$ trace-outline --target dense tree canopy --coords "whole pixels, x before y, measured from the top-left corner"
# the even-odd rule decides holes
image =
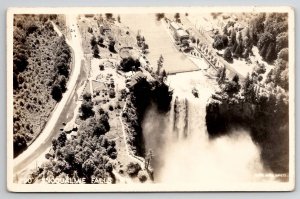
[[[86,119],[94,115],[93,104],[91,97],[91,94],[90,93],[86,93],[84,94],[83,95],[83,100],[81,106],[79,110],[80,110],[82,119]]]
[[[234,95],[232,94],[236,94],[240,91],[241,85],[239,83],[239,79],[238,75],[235,75],[231,81],[226,81],[224,85],[225,85],[224,87],[224,91],[230,96]]]
[[[99,52],[100,54],[99,48],[97,44],[95,44],[92,48],[93,52],[93,56],[96,58],[100,58]]]
[[[27,141],[24,135],[22,134],[14,134],[13,139],[14,157],[15,157],[25,150],[27,146]]]
[[[93,103],[90,101],[83,101],[81,106],[80,109],[80,110],[82,114],[82,118],[89,118],[87,117],[93,116],[94,113],[93,108]]]
[[[61,85],[55,85],[52,87],[52,91],[51,94],[54,100],[59,101],[61,100],[62,96],[62,90],[60,86]]]
[[[140,60],[135,59],[131,57],[126,58],[122,59],[120,63],[120,67],[119,69],[125,72],[132,71],[136,71],[141,65],[139,61]]]
[[[278,59],[282,59],[283,60],[288,61],[289,51],[288,53],[288,48],[285,48],[281,49],[281,50],[278,54]]]
[[[224,52],[224,55],[223,56],[226,61],[231,62],[232,62],[232,57],[231,48],[229,47],[227,47]]]
[[[217,35],[214,39],[213,48],[216,48],[217,50],[221,50],[227,47],[228,45],[228,41],[229,43],[227,36],[225,35]]]
[[[281,49],[289,47],[288,46],[288,34],[287,32],[284,32],[280,33],[278,36],[277,34],[276,41],[276,52],[278,53]]]
[[[14,99],[14,115],[16,116],[14,122],[14,135],[16,135],[14,142],[14,156],[18,155],[27,146],[27,142],[29,142],[39,134],[42,129],[36,125],[42,126],[46,123],[47,117],[51,112],[57,101],[61,100],[62,94],[66,89],[66,84],[69,74],[69,68],[71,53],[64,36],[59,36],[54,29],[54,24],[64,29],[64,20],[61,15],[54,15],[42,14],[40,15],[14,14],[13,35],[13,77]],[[39,124],[35,123],[39,120]]]

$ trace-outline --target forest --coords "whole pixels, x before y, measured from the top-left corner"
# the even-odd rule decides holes
[[[288,71],[288,54],[287,23],[287,18],[286,14],[276,13],[270,14],[261,14],[251,22],[253,28],[250,39],[252,45],[257,45],[260,54],[266,61],[274,63],[274,68],[270,70],[265,81],[262,82],[257,78],[259,74],[265,72],[264,68],[258,67],[241,82],[236,74],[231,80],[226,77],[226,68],[219,69],[218,76],[219,90],[212,97],[206,108],[206,122],[208,132],[211,138],[217,137],[230,132],[233,128],[244,128],[250,130],[252,139],[261,147],[261,157],[266,167],[277,173],[288,173],[289,147],[289,120]]]
[[[223,30],[223,34],[219,34],[215,36],[214,40],[213,47],[219,50],[225,49],[224,54],[224,58],[229,61],[234,58],[242,58],[247,59],[252,53],[252,47],[255,46],[258,48],[260,54],[265,61],[269,62],[273,62],[278,57],[284,56],[286,49],[288,46],[288,30],[287,13],[273,13],[269,14],[261,13],[256,16],[249,22],[249,26],[244,27],[240,24],[235,21],[228,21]]]
[[[30,176],[37,181],[43,179],[62,179],[71,178],[76,180],[85,178],[87,183],[93,183],[92,178],[103,179],[98,183],[116,183],[116,177],[114,172],[118,155],[116,141],[109,139],[106,135],[111,129],[109,113],[105,111],[102,104],[97,104],[92,101],[91,94],[85,93],[83,96],[83,101],[80,107],[80,114],[77,119],[78,129],[75,130],[76,136],[72,135],[67,139],[69,132],[63,131],[59,132],[57,137],[52,140],[52,146],[50,152],[46,154],[47,160]],[[150,82],[144,77],[138,79],[137,83],[131,88],[129,92],[121,92],[120,99],[127,98],[126,108],[121,116],[124,123],[126,123],[127,142],[134,154],[144,157],[145,153],[143,146],[143,141],[141,124],[145,110],[158,95],[162,98],[165,98],[164,103],[169,102],[169,107],[172,98],[172,94],[162,82]],[[115,170],[122,174],[126,174],[132,177],[138,177],[140,182],[145,182],[148,176],[138,163],[131,162],[127,165],[121,165],[119,170]]]
[[[53,23],[62,26],[64,25],[63,17],[56,15],[14,15],[14,21],[13,44],[13,76],[14,110],[14,116],[13,120],[14,124],[14,158],[18,155],[36,138],[43,128],[49,116],[55,105],[62,97],[62,93],[66,91],[66,86],[70,72],[71,52],[69,47],[66,42],[64,37],[59,37],[53,27]]]
[[[272,82],[276,85],[278,85],[288,91],[288,66],[287,68],[288,60],[288,17],[286,13],[261,13],[249,21],[249,27],[241,27],[237,25],[235,21],[228,21],[223,30],[223,34],[216,35],[214,39],[213,47],[219,50],[225,49],[224,50],[223,58],[229,62],[231,62],[235,59],[244,59],[249,62],[249,56],[253,55],[253,46],[257,47],[259,54],[267,63],[274,64],[275,68],[268,74],[268,79],[266,83]]]

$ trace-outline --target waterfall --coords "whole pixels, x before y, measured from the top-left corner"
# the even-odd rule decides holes
[[[166,183],[219,183],[223,181],[229,182],[254,181],[256,175],[265,171],[260,160],[260,150],[252,141],[249,133],[242,129],[237,130],[228,135],[212,140],[210,140],[207,133],[205,120],[206,112],[206,105],[209,98],[214,91],[214,81],[211,81],[200,72],[191,72],[191,73],[169,76],[169,85],[174,90],[170,112],[163,114],[158,112],[155,105],[152,105],[146,113],[143,123],[143,131],[146,150],[152,150],[154,155],[153,160],[151,164],[154,168],[154,180],[158,182]],[[192,94],[192,88],[196,88],[199,92],[199,99]]]
[[[189,116],[188,111],[189,113],[188,105],[188,101],[187,99],[181,100],[178,99],[178,96],[175,97],[177,98],[173,101],[172,105],[174,108],[173,112],[174,116],[172,124],[173,124],[173,132],[176,133],[176,138],[179,139],[186,138],[188,135],[188,121],[189,123],[188,116]],[[181,119],[182,118],[184,119]]]

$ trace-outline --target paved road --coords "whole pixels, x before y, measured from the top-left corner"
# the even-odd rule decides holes
[[[80,33],[79,32],[76,21],[76,15],[66,15],[66,21],[67,27],[73,29],[70,40],[67,40],[68,45],[71,47],[73,54],[73,65],[72,69],[67,86],[67,91],[63,95],[62,99],[55,107],[44,129],[38,137],[24,152],[14,159],[14,174],[15,174],[25,169],[37,158],[42,154],[46,152],[45,151],[52,143],[52,138],[56,135],[59,130],[59,127],[62,121],[65,121],[67,114],[61,114],[68,111],[68,109],[72,103],[72,100],[76,94],[75,89],[77,82],[78,77],[80,73],[81,67],[81,62],[84,58],[83,52],[82,50]],[[54,29],[57,31],[60,31],[56,28]],[[62,33],[58,32],[59,36]]]

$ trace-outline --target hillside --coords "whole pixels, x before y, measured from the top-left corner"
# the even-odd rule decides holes
[[[62,18],[55,15],[16,15],[14,19],[14,41],[13,50],[14,54],[13,61],[14,66],[13,71],[14,101],[14,157],[21,153],[40,133],[44,126],[57,101],[61,99],[62,94],[65,90],[70,71],[71,53],[69,48],[65,41],[65,37],[60,37],[55,31],[51,22],[63,25]]]

